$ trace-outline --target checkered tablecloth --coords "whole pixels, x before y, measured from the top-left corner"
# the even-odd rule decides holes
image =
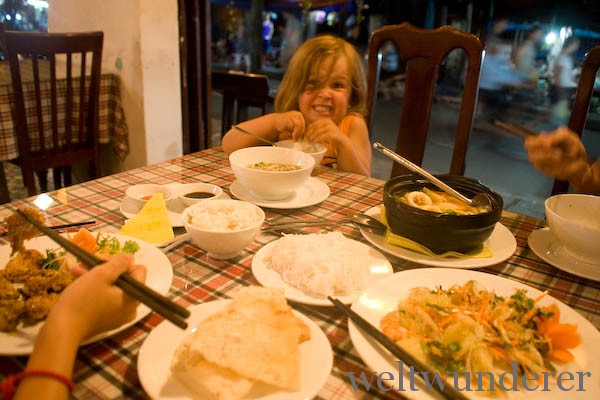
[[[114,74],[103,74],[100,81],[99,104],[99,143],[111,143],[114,151],[119,158],[123,159],[129,152],[128,137],[128,130],[120,96],[120,81],[118,76]],[[14,112],[14,99],[7,62],[1,62],[0,67],[0,161],[15,159],[19,154],[15,127]],[[35,121],[34,95],[34,87],[32,82],[26,82],[24,86],[24,93],[28,115],[31,115],[31,121]],[[40,88],[43,96],[48,97],[50,92],[50,83],[42,81]],[[66,93],[66,85],[57,86],[59,93]],[[79,82],[75,79],[74,86],[74,93],[78,93]],[[44,108],[50,111],[49,103]],[[52,126],[48,123],[46,127]],[[48,113],[48,122],[50,117]]]
[[[48,223],[69,222],[94,219],[98,222],[92,230],[116,231],[125,219],[118,210],[126,188],[135,183],[209,182],[221,186],[228,192],[234,177],[225,154],[218,149],[209,149],[201,152],[153,165],[128,171],[70,187],[60,196],[53,192],[54,197],[63,199],[64,204],[56,204],[48,210]],[[74,371],[75,388],[74,397],[83,399],[108,398],[147,398],[139,381],[136,362],[139,349],[149,332],[164,320],[153,313],[129,328],[107,339],[80,348]],[[541,290],[566,303],[594,324],[596,328],[600,327],[600,284],[565,273],[540,260],[527,246],[527,237],[531,232],[544,226],[544,221],[504,211],[501,222],[516,236],[518,247],[514,255],[504,262],[481,270],[519,281]],[[169,296],[184,306],[220,299],[225,299],[242,286],[258,284],[251,271],[252,258],[259,249],[276,238],[262,233],[239,257],[225,261],[212,259],[191,243],[184,243],[167,254],[175,273]],[[292,306],[317,323],[327,335],[334,352],[334,368],[318,395],[318,399],[355,399],[388,398],[395,395],[371,389],[368,393],[362,385],[354,392],[346,372],[370,372],[352,345],[348,332],[347,319],[331,308],[293,304]],[[279,216],[309,218],[338,218],[368,209],[382,202],[383,181],[317,166],[313,176],[327,183],[331,191],[330,197],[320,204],[302,209],[288,210],[265,209],[268,219]],[[0,378],[24,368],[26,357],[0,357]],[[404,260],[390,258],[395,271],[424,267]],[[365,241],[355,227],[345,225],[338,229],[356,240]],[[0,207],[0,220],[10,213],[8,208],[31,200],[25,199]]]

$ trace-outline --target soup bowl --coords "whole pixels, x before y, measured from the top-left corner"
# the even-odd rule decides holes
[[[483,185],[477,180],[456,175],[437,175],[435,176],[470,199],[479,192],[485,193],[490,199],[491,209],[486,212],[470,215],[447,214],[420,209],[401,202],[395,198],[411,191],[420,191],[425,187],[434,191],[441,191],[428,181],[414,174],[407,174],[391,178],[384,186],[383,200],[387,222],[392,233],[412,240],[426,247],[435,253],[454,251],[465,253],[482,245],[491,234],[500,218],[503,207],[503,199],[499,194]]]
[[[315,164],[315,159],[308,154],[297,150],[280,147],[258,146],[240,149],[230,154],[229,159],[232,170],[238,182],[255,197],[266,200],[280,200],[290,197],[294,191],[303,185],[310,176]],[[268,170],[251,167],[259,163],[271,166],[278,164],[292,166],[297,169],[289,170]]]
[[[546,219],[550,230],[568,254],[577,259],[589,263],[600,264],[600,248],[599,244],[600,232],[600,196],[580,194],[559,194],[546,199],[545,204]]]

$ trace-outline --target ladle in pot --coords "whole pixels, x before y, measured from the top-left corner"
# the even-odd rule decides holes
[[[491,203],[489,197],[484,193],[478,193],[471,199],[468,198],[420,167],[408,160],[402,157],[385,146],[378,142],[374,142],[373,147],[394,161],[397,162],[408,169],[420,175],[445,192],[471,206],[482,207],[488,210],[491,210]]]

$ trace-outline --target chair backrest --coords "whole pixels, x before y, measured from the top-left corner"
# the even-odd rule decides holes
[[[583,62],[577,88],[576,96],[573,105],[568,127],[581,137],[583,132],[588,114],[593,92],[595,79],[598,70],[600,66],[600,46],[596,46],[589,51],[586,55]],[[568,192],[569,184],[567,181],[555,180],[552,190],[552,195]]]
[[[460,112],[457,125],[453,154],[449,173],[462,175],[464,172],[467,147],[477,101],[479,74],[482,60],[483,46],[480,40],[474,35],[460,31],[450,26],[445,26],[431,30],[417,28],[406,22],[398,25],[385,26],[373,32],[369,41],[368,56],[368,83],[367,104],[369,115],[367,119],[370,129],[372,129],[381,60],[378,56],[380,49],[389,40],[395,45],[400,57],[406,64],[405,85],[399,129],[397,137],[396,152],[418,165],[422,163],[426,144],[435,86],[440,64],[451,50],[461,47],[465,51],[468,61]],[[409,171],[395,162],[391,176],[395,176]]]
[[[99,177],[98,108],[103,36],[103,32],[68,33],[6,32],[2,35],[10,68],[15,104],[15,117],[21,168],[23,169],[24,180],[30,194],[35,191],[33,172],[53,168],[61,168],[84,162],[90,163],[90,178]]]
[[[266,108],[268,103],[272,103],[273,99],[270,93],[269,83],[266,75],[245,73],[234,71],[213,71],[211,75],[212,81],[211,85],[213,90],[220,92],[223,96],[221,128],[223,136],[230,129],[231,125],[247,120],[249,107],[261,108],[262,115],[266,113]]]

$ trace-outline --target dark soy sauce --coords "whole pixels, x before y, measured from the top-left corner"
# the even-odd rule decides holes
[[[185,194],[185,197],[196,199],[200,199],[214,197],[214,194],[211,192],[204,192],[201,191],[197,192],[193,192]]]

